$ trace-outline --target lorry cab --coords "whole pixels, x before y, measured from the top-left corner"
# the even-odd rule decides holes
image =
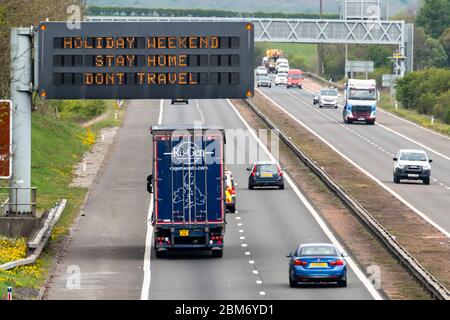
[[[350,124],[356,121],[362,121],[371,125],[375,124],[376,116],[376,105],[379,100],[379,93],[376,88],[376,80],[369,80],[349,79],[347,84],[345,85],[344,96],[344,102],[343,119],[345,123]]]
[[[301,89],[302,89],[302,84],[304,80],[304,76],[302,71],[299,69],[290,69],[288,72],[288,77],[287,88],[293,87],[297,87]]]

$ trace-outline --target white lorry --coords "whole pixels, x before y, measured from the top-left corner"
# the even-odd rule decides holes
[[[376,87],[376,80],[373,79],[369,80],[349,79],[344,88],[344,103],[343,118],[344,122],[350,124],[356,121],[362,121],[369,124],[375,124],[377,107],[377,103],[379,100],[379,93]]]

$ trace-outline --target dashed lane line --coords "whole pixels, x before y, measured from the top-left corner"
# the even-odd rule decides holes
[[[340,151],[329,142],[320,135],[294,116],[287,110],[265,94],[261,90],[255,89],[258,91],[268,100],[274,104],[278,108],[288,115],[292,119],[301,125],[329,147],[338,154],[359,170],[365,174],[383,188],[390,193],[409,208],[435,228],[442,233],[448,238],[450,238],[450,233],[442,227],[435,222],[425,214],[410,203],[393,190],[386,185],[373,175],[363,168],[357,164],[351,159]],[[295,96],[292,96],[305,105],[309,107],[309,105],[301,99]]]

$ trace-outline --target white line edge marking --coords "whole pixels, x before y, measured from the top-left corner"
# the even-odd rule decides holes
[[[334,245],[336,245],[341,252],[344,251],[341,245],[336,238],[332,233],[323,220],[309,202],[304,196],[293,182],[289,176],[285,172],[285,178],[292,188],[303,204],[308,210],[314,218],[326,235]],[[346,260],[351,268],[375,300],[383,300],[382,296],[379,294],[364,274],[349,255]],[[272,161],[276,161],[265,145],[261,141],[257,136],[255,132],[241,115],[236,108],[228,98],[227,101],[237,115],[247,128],[257,142],[263,150],[269,157]]]
[[[151,217],[153,209],[153,193],[150,196],[150,201],[149,208],[147,216],[147,230],[145,246],[144,263],[143,269],[144,273],[144,277],[141,292],[141,300],[148,300],[151,280],[151,261],[150,263],[153,231],[153,227],[151,223]],[[162,124],[163,110],[164,101],[162,98],[160,101],[160,108],[158,121],[158,125]]]
[[[450,140],[450,137],[444,135],[438,132],[436,132],[430,129],[417,124],[409,120],[405,119],[402,118],[392,113],[387,111],[380,108],[379,111],[397,119],[402,121],[419,128],[429,132],[433,134],[437,135],[448,140]]]
[[[376,121],[375,125],[380,127],[415,144],[447,160],[450,160],[450,157],[443,154],[413,139],[408,137],[405,135],[394,130],[383,125]],[[449,137],[446,137],[429,129],[420,126],[416,124],[415,124],[416,126],[425,130],[427,130],[437,135],[439,135],[445,138],[450,139]],[[314,92],[308,89],[304,89],[307,91],[314,94]],[[297,97],[289,93],[289,95],[290,95],[298,99],[301,99]],[[343,106],[339,104],[337,105],[341,108],[343,108]],[[301,101],[306,104],[303,100]],[[258,91],[262,93],[259,89]],[[381,111],[383,110],[379,109],[377,109]]]
[[[204,116],[199,104],[198,99],[195,99],[195,103],[196,107],[199,112],[201,117],[202,123],[206,123],[205,122]]]
[[[330,143],[317,133],[311,129],[281,106],[261,91],[257,89],[260,93],[281,110],[284,112],[295,121],[304,127],[333,150],[350,163],[370,178],[400,201],[431,225],[446,236],[448,238],[450,238],[450,233],[440,226],[425,214],[415,207],[386,185],[377,178],[357,164],[352,160],[341,152]],[[306,105],[308,104],[299,98],[297,99]]]
[[[164,101],[162,98],[160,101],[160,111],[158,121],[158,125],[162,124],[163,113],[163,109]]]
[[[153,227],[151,223],[151,217],[153,209],[153,194],[151,194],[149,208],[147,218],[147,231],[145,248],[144,261],[143,272],[144,270],[144,276],[142,288],[141,293],[141,300],[149,300],[149,294],[151,279],[151,266],[150,261],[153,231]]]

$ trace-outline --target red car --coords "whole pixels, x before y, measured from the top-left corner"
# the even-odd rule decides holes
[[[304,76],[302,71],[299,69],[290,69],[288,73],[287,86],[287,88],[293,87],[297,87],[301,89],[302,89],[302,84],[304,80]]]

